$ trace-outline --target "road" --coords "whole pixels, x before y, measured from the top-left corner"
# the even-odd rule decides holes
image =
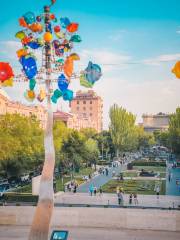
[[[171,232],[161,231],[139,230],[135,230],[123,229],[119,230],[115,229],[108,230],[103,228],[71,228],[67,229],[64,229],[69,231],[69,236],[68,240],[153,240],[179,240],[180,236],[180,232]],[[0,240],[27,240],[28,233],[29,231],[28,227],[24,226],[0,226]]]

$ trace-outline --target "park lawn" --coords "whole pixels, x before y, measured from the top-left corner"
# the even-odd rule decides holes
[[[65,184],[70,181],[71,181],[71,177],[69,176],[65,177],[63,177],[63,181],[62,183],[62,178],[60,178],[56,179],[56,189],[57,193],[59,191],[64,191],[64,184]]]
[[[63,177],[63,183],[62,185],[62,180],[61,178],[57,178],[56,181],[56,189],[57,193],[59,191],[63,191],[64,189],[64,188],[63,184],[67,184],[66,183],[71,181],[71,177],[69,176],[65,176],[67,177]],[[12,192],[23,193],[30,193],[31,195],[32,191],[32,184],[29,184],[24,186],[13,190]],[[75,179],[78,184],[79,185],[85,182],[84,181],[81,177],[76,176],[78,177],[75,176]]]
[[[31,195],[32,191],[32,184],[29,184],[22,187],[20,187],[18,188],[13,190],[12,192],[23,193],[30,193]]]
[[[160,167],[156,166],[133,166],[133,169],[136,170],[141,171],[141,169],[145,169],[143,170],[147,171],[145,170],[150,171],[154,171],[155,173],[159,172],[160,173],[160,177],[164,177],[162,178],[166,177],[166,167],[164,167],[158,166]]]
[[[128,171],[121,172],[123,173],[123,177],[137,177],[138,175],[138,173],[134,171],[132,171],[132,172],[128,170]]]
[[[72,180],[71,179],[71,177],[69,176],[65,177],[63,177],[63,185],[62,182],[62,178],[56,179],[56,189],[57,193],[59,191],[64,191],[64,185]],[[76,177],[75,175],[74,179],[72,179],[73,182],[75,180],[78,185],[82,184],[83,182],[84,184],[84,180],[80,177]]]
[[[165,194],[165,187],[166,189],[165,183],[166,185],[165,181],[159,180],[161,181],[155,180],[126,180],[122,181],[114,180],[110,180],[107,184],[103,185],[102,190],[103,188],[103,192],[110,193],[116,193],[117,187],[122,188],[123,188],[123,191],[128,194],[130,193],[134,193],[148,195],[152,195],[156,194],[154,190],[155,186],[156,183],[160,183],[161,187],[161,189],[160,194],[163,195]]]

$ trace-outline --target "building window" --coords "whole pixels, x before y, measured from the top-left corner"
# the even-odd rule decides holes
[[[83,107],[84,112],[86,109],[86,107]]]
[[[83,101],[83,104],[86,104],[86,101]]]
[[[77,104],[79,104],[79,101],[77,101]]]
[[[92,113],[90,113],[91,118],[92,117]]]
[[[90,101],[90,104],[92,104],[92,101]]]

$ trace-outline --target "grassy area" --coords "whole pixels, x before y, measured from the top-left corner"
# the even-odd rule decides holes
[[[88,167],[89,168],[84,168],[80,169],[79,173],[75,173],[74,176],[74,177],[78,184],[79,185],[85,182],[84,181],[82,178],[82,176],[91,174],[95,171],[92,168]],[[62,184],[62,180],[61,178],[57,178],[56,181],[56,187],[57,191],[62,191],[64,190],[64,186],[63,185],[64,183],[65,184],[70,181],[71,181],[71,177],[69,176],[65,176],[67,177],[63,177],[63,183],[63,184]],[[32,191],[32,186],[33,185],[29,184],[27,185],[26,185],[22,187],[20,187],[14,190],[13,192],[20,193],[31,193]]]
[[[154,171],[155,173],[159,172],[160,173],[160,177],[165,177],[166,175],[166,167],[151,166],[133,166],[133,169],[136,170],[141,171],[139,170],[144,169],[146,171]]]
[[[59,191],[64,191],[64,185],[69,182],[71,181],[71,177],[67,176],[69,177],[64,177],[63,180],[63,185],[62,183],[62,179],[60,178],[61,179],[56,179],[56,189],[57,193]],[[80,177],[76,177],[76,175],[74,179],[79,186],[80,184],[84,183],[84,180]]]
[[[33,185],[30,184],[26,185],[17,189],[16,189],[12,192],[23,193],[31,193],[32,191],[32,186]]]
[[[63,183],[61,177],[60,179],[56,179],[56,187],[57,193],[59,191],[63,191],[64,189],[64,185],[62,184],[65,184],[70,181],[71,181],[71,178],[69,177],[64,177],[63,179]]]
[[[160,194],[164,195],[165,193],[165,181],[151,180],[152,181],[144,180],[123,180],[125,181],[110,180],[109,182],[102,187],[103,191],[107,193],[116,193],[116,191],[117,187],[122,188],[123,188],[124,192],[127,193],[132,193],[136,192],[138,194],[150,195],[154,195],[155,194],[154,190],[155,186],[155,184],[159,184],[161,187],[161,189]]]
[[[138,176],[138,172],[134,171],[124,171],[123,173],[123,177],[137,177]]]
[[[90,167],[86,168],[81,168],[79,172],[74,174],[76,178],[76,176],[82,176],[87,175],[88,177],[88,175],[93,173],[94,171],[95,170]]]

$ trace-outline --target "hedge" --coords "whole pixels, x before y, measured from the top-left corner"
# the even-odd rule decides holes
[[[38,196],[30,195],[32,194],[16,193],[5,193],[3,196],[2,200],[6,201],[7,202],[30,202],[37,203],[38,201]]]
[[[151,162],[141,161],[135,161],[131,163],[134,165],[132,166],[155,166],[166,167],[166,162],[162,161],[164,162],[149,161]]]

